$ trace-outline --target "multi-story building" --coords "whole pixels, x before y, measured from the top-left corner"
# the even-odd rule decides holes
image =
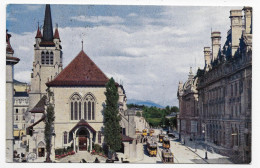
[[[251,160],[251,120],[252,66],[252,7],[244,7],[243,10],[231,10],[230,13],[231,27],[227,34],[227,38],[225,43],[221,50],[221,32],[211,32],[212,47],[205,47],[204,50],[205,66],[203,70],[199,69],[196,76],[198,79],[197,89],[198,95],[198,136],[204,138],[205,138],[207,144],[213,147],[216,150],[231,157],[235,163],[249,163]],[[180,108],[181,112],[179,113],[187,113],[190,111],[183,111],[184,109]]]
[[[197,109],[198,97],[197,84],[198,78],[194,76],[192,72],[192,68],[190,68],[189,76],[187,81],[183,84],[182,82],[179,83],[177,97],[178,95],[180,112],[179,114],[178,121],[180,128],[178,131],[179,135],[179,137],[182,141],[183,142],[197,138],[198,128],[198,107]]]

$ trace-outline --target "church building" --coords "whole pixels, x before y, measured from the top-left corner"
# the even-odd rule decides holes
[[[53,35],[53,31],[50,5],[46,5],[43,32],[43,36],[39,27],[39,25],[35,39],[34,51],[33,72],[31,75],[31,90],[29,94],[29,104],[30,118],[27,124],[27,136],[29,148],[29,152],[35,153],[39,162],[44,161],[46,157],[46,153],[44,135],[44,123],[46,116],[46,107],[50,102],[54,107],[55,119],[52,140],[52,146],[51,159],[54,160],[54,150],[63,148],[72,147],[75,152],[80,151],[91,151],[94,144],[104,145],[104,137],[103,133],[104,125],[104,111],[106,96],[105,97],[106,85],[109,79],[84,51],[82,45],[82,49],[72,61],[63,70],[61,41],[57,26]],[[135,137],[134,131],[129,131],[129,124],[125,123],[122,127],[122,141],[125,147],[130,148],[123,150],[128,152],[128,156],[132,156],[131,152],[135,152],[135,146],[130,147]],[[126,98],[123,86],[116,84],[120,96],[119,105],[120,115],[124,115],[124,110],[126,110]],[[121,123],[129,120],[122,120]],[[135,130],[134,126],[131,130]]]

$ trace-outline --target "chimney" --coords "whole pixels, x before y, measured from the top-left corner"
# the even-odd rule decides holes
[[[204,52],[205,66],[206,71],[210,70],[209,69],[209,66],[211,61],[210,54],[210,47],[204,47]]]
[[[252,7],[244,7],[243,9],[244,13],[245,31],[246,34],[252,34]]]
[[[217,60],[219,51],[220,51],[221,45],[221,33],[219,32],[213,32],[211,33],[212,45],[212,61],[213,61]]]
[[[232,57],[233,57],[239,46],[240,36],[241,38],[242,32],[242,10],[232,10],[230,11],[231,27],[231,39],[232,53]]]

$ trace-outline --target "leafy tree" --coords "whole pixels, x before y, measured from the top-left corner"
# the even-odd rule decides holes
[[[177,118],[175,117],[171,117],[169,120],[170,126],[173,128],[177,128]]]
[[[136,114],[136,116],[141,117],[142,116],[140,112],[138,111]]]
[[[171,112],[179,112],[179,108],[175,106],[171,107]]]
[[[112,152],[119,150],[121,147],[121,143],[122,143],[120,131],[121,131],[120,124],[121,117],[119,116],[118,105],[118,101],[119,97],[115,83],[114,79],[112,78],[111,78],[106,85],[106,93],[105,91],[106,99],[106,106],[104,110],[104,135],[105,141],[109,147]]]
[[[51,162],[50,156],[51,152],[51,141],[53,129],[53,123],[55,119],[54,114],[54,107],[49,103],[47,107],[47,113],[45,119],[45,128],[44,132],[46,147],[46,151],[47,153],[46,158],[46,162]]]

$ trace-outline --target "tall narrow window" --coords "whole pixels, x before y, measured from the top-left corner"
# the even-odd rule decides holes
[[[67,144],[67,132],[65,130],[64,135],[64,144]]]
[[[92,120],[95,120],[95,113],[94,115],[95,110],[94,107],[95,109],[94,104],[94,102],[92,102]]]
[[[73,102],[71,102],[71,120],[73,120]]]
[[[87,117],[87,106],[86,108],[87,105],[85,101],[84,103],[84,118],[86,121]]]
[[[98,134],[98,143],[101,143],[101,131],[99,131]]]
[[[41,57],[41,64],[45,64],[45,54],[42,50]]]
[[[84,99],[84,104],[86,104],[86,117],[87,115],[86,119],[89,120],[95,120],[95,100],[94,96],[90,93],[87,93],[84,98],[83,101]]]
[[[81,118],[81,102],[79,102],[79,121]]]
[[[78,103],[76,101],[74,104],[74,120],[78,120],[78,113],[77,115],[78,111]]]
[[[81,104],[82,100],[79,94],[75,94],[70,98],[71,104],[71,109],[70,113],[71,117],[70,116],[71,120],[76,120],[81,119],[82,115],[81,112],[82,112],[81,108]]]
[[[50,63],[52,66],[53,62],[53,52],[51,52],[50,55]]]
[[[88,102],[88,120],[91,120],[91,102]]]
[[[45,64],[49,64],[50,57],[49,52],[46,52],[46,57]]]

